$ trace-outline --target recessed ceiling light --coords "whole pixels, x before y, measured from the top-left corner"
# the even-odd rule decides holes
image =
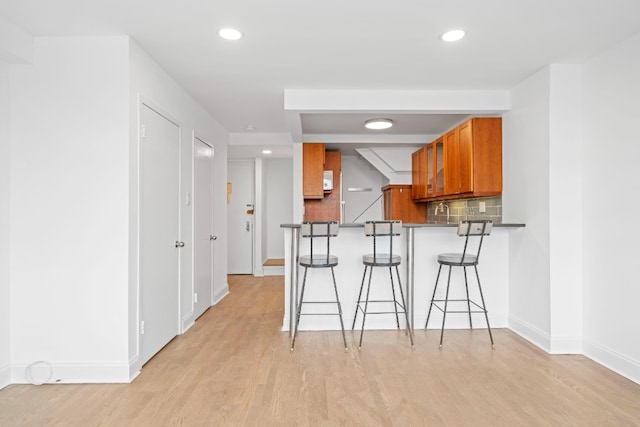
[[[235,29],[231,28],[226,28],[219,30],[218,34],[223,38],[229,40],[237,40],[241,38],[242,38],[242,33],[239,31]]]
[[[266,154],[272,154],[272,150],[266,149],[261,151],[263,152],[261,153]]]
[[[381,118],[382,119],[375,119],[367,120],[365,123],[365,127],[368,129],[376,130],[380,130],[387,129],[393,126],[393,121],[389,119],[385,119]]]
[[[254,126],[250,124],[251,125],[247,125],[246,130],[250,132],[255,130],[255,127]]]
[[[452,42],[457,41],[465,37],[466,33],[464,30],[460,29],[456,29],[445,32],[441,37],[442,41]]]

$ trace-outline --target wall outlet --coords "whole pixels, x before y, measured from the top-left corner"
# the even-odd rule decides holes
[[[481,213],[485,213],[486,211],[486,202],[482,201],[480,201],[479,204],[479,212]]]

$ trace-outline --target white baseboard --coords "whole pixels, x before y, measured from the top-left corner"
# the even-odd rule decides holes
[[[267,266],[263,267],[263,272],[264,276],[284,276],[284,266]]]
[[[11,374],[9,366],[5,366],[0,368],[0,389],[1,389],[11,384]]]
[[[509,321],[508,328],[525,339],[548,353],[550,352],[551,342],[550,336],[543,331],[513,316],[509,316]]]
[[[582,337],[551,337],[550,342],[550,354],[583,354],[582,341]]]
[[[640,385],[640,362],[629,358],[617,352],[600,345],[592,342],[586,339],[583,339],[583,354],[598,363]]]
[[[11,365],[11,383],[18,384],[41,383],[46,381],[48,383],[131,383],[129,363],[92,363],[54,362],[50,363],[46,362],[41,363],[35,363],[30,370],[31,377],[27,378],[27,369],[32,363],[20,363]]]
[[[508,326],[511,330],[540,348],[550,354],[583,354],[583,344],[582,337],[555,337],[550,335],[536,327],[513,316],[509,316],[509,321]]]
[[[228,283],[225,283],[225,288],[221,290],[214,294],[213,299],[213,305],[214,305],[218,304],[221,300],[229,294],[229,288]]]

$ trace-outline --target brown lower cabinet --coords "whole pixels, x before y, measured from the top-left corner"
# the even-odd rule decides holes
[[[384,220],[400,220],[405,223],[427,223],[427,203],[421,202],[414,202],[412,196],[412,185],[391,184],[382,188],[384,199]]]

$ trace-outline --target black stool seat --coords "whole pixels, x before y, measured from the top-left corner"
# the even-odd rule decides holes
[[[396,266],[400,265],[401,261],[401,256],[394,254],[368,254],[363,256],[363,264],[370,266]]]
[[[460,221],[458,228],[457,234],[465,238],[464,248],[462,253],[447,253],[439,254],[437,258],[439,265],[438,273],[425,324],[425,329],[427,328],[431,313],[432,308],[435,307],[440,310],[443,314],[440,339],[440,348],[442,348],[444,331],[446,318],[447,313],[467,313],[469,318],[469,324],[471,329],[473,329],[471,313],[483,313],[486,321],[492,347],[494,343],[490,326],[488,316],[477,267],[479,261],[482,244],[484,237],[490,234],[492,227],[492,221],[486,220]],[[464,272],[465,285],[466,295],[466,299],[455,299],[449,298],[449,294],[451,277],[451,271],[453,267],[462,267]],[[474,267],[481,303],[478,303],[470,299],[466,268],[469,267]],[[449,267],[448,277],[445,296],[443,300],[435,298],[438,287],[439,279],[443,264]],[[449,306],[450,302],[464,302],[466,306],[466,310],[451,310]],[[468,253],[469,249],[470,238],[478,238],[477,248],[475,253]]]
[[[478,257],[474,255],[463,254],[459,253],[447,253],[443,254],[438,254],[438,262],[441,264],[457,266],[472,266],[478,263]]]
[[[307,255],[299,257],[299,264],[304,267],[315,268],[323,268],[330,267],[338,265],[338,257],[333,255],[319,254],[312,255]]]

